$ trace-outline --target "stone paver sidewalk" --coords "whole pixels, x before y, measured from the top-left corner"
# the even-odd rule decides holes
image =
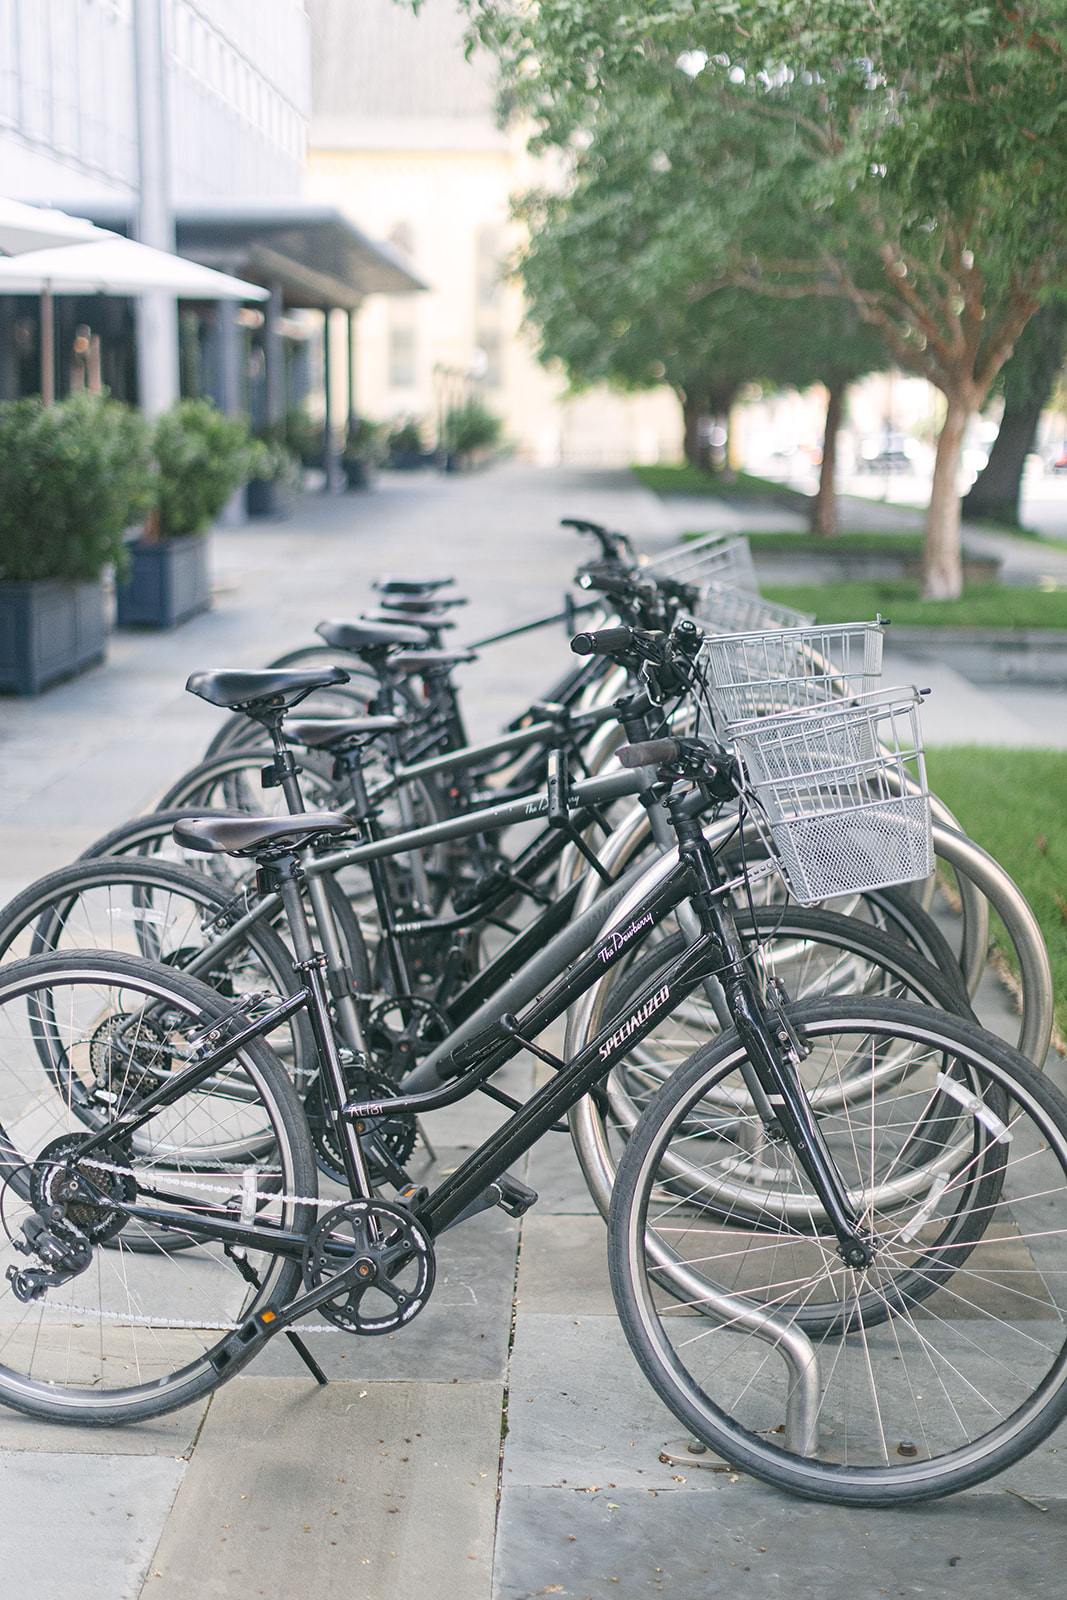
[[[879,1596],[1058,1596],[1062,1590],[1058,1537],[1067,1524],[1067,1440],[1054,1440],[984,1491],[907,1512],[849,1512],[788,1499],[737,1475],[659,1461],[681,1430],[641,1379],[618,1329],[607,1285],[603,1233],[565,1137],[554,1135],[531,1154],[528,1177],[542,1199],[521,1224],[491,1212],[442,1239],[437,1288],[428,1309],[394,1340],[321,1336],[314,1347],[332,1382],[318,1390],[283,1340],[205,1406],[121,1432],[59,1430],[0,1410],[0,1563],[5,1592],[25,1600],[132,1600],[141,1595],[190,1600],[522,1600],[534,1596],[797,1597],[856,1600]],[[393,478],[371,494],[306,501],[294,522],[226,531],[216,537],[216,609],[172,635],[116,638],[108,667],[33,702],[0,701],[0,894],[63,862],[124,816],[144,807],[199,754],[214,727],[213,712],[181,691],[187,673],[202,666],[255,665],[306,640],[322,614],[356,615],[377,572],[455,572],[470,601],[453,636],[464,641],[555,609],[584,545],[557,524],[561,515],[586,515],[627,529],[650,552],[673,537],[675,515],[623,474],[550,473],[514,466],[475,478]],[[560,628],[494,647],[463,674],[473,736],[493,733],[561,670],[566,648]],[[495,1109],[486,1103],[436,1113],[429,1125],[440,1172],[493,1125]],[[951,673],[937,690],[946,724],[988,727],[994,703],[978,690],[964,704]],[[1033,731],[1024,703],[1004,698],[994,705],[1009,742]],[[1046,717],[1048,741],[1067,746],[1067,701],[1057,718]],[[529,1068],[515,1067],[517,1090],[529,1083]]]

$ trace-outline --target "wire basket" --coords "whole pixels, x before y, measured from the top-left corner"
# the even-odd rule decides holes
[[[716,534],[688,543],[659,556],[642,562],[642,570],[650,571],[653,577],[664,576],[686,583],[699,585],[712,582],[758,594],[758,585],[748,541],[743,537]]]
[[[930,804],[918,719],[919,694],[913,689],[894,689],[811,710],[753,719],[735,725],[729,730],[745,765],[748,789],[753,792],[768,822],[784,875],[797,901],[808,904],[833,897],[926,878],[933,870]]]
[[[802,709],[877,691],[881,676],[883,632],[881,622],[740,632],[707,638],[702,651],[712,702],[726,722]]]
[[[759,595],[717,583],[703,585],[694,615],[703,628],[718,633],[739,633],[757,630],[808,627],[815,621],[813,616],[764,599]]]

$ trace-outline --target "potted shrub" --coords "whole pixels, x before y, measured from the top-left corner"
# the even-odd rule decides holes
[[[325,465],[325,428],[322,421],[314,419],[302,407],[293,407],[286,413],[281,439],[303,468],[321,470]]]
[[[157,467],[155,508],[146,522],[141,536],[129,546],[130,566],[117,585],[118,625],[171,628],[208,607],[210,600],[206,531],[247,476],[255,447],[245,420],[226,416],[206,400],[184,400],[156,419],[151,442]]]
[[[104,658],[107,634],[103,573],[113,562],[120,571],[125,563],[124,533],[152,504],[153,481],[148,424],[137,413],[106,398],[81,393],[48,408],[36,397],[0,405],[0,688],[29,695]]]
[[[443,441],[446,471],[454,471],[469,467],[479,460],[486,460],[499,443],[503,423],[477,399],[472,399],[459,406],[451,408],[445,414],[443,426]]]
[[[341,462],[348,489],[360,489],[368,487],[372,481],[373,469],[380,459],[384,425],[354,415],[349,418],[342,449]]]
[[[426,460],[423,443],[421,422],[414,418],[403,418],[395,420],[389,431],[386,442],[387,462],[390,467],[399,470],[412,470],[423,466]]]
[[[275,439],[261,437],[257,442],[246,493],[247,512],[250,517],[267,517],[282,519],[292,515],[296,499],[303,487],[303,476],[300,462],[288,446]]]

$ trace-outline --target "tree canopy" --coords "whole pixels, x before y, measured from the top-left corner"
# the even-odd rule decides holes
[[[520,263],[531,319],[539,331],[542,356],[561,361],[574,384],[607,379],[634,388],[667,381],[679,396],[686,416],[686,453],[692,461],[700,455],[694,424],[699,417],[727,414],[741,384],[751,380],[804,387],[821,380],[832,391],[888,360],[883,343],[845,299],[808,297],[767,301],[746,288],[706,283],[709,254],[723,247],[721,188],[736,182],[742,151],[747,181],[756,163],[769,170],[775,161],[755,150],[738,117],[672,67],[655,88],[625,86],[597,111],[587,143],[574,157],[573,181],[564,194],[539,192],[525,197],[517,208],[528,232]],[[776,238],[797,227],[787,205],[774,208]],[[832,526],[832,486],[816,503],[822,532]],[[778,124],[766,129],[773,143],[783,138]],[[774,153],[779,164],[790,162],[789,151]]]
[[[699,127],[701,106],[714,104],[733,131],[708,161],[709,184],[697,185],[662,236],[662,247],[701,267],[692,284],[711,293],[729,283],[781,298],[834,295],[848,299],[881,334],[897,363],[937,384],[948,400],[927,525],[926,592],[933,597],[958,593],[960,581],[956,471],[964,426],[986,395],[1021,330],[1063,272],[1067,224],[1067,98],[1063,90],[1067,0],[1024,0],[1018,4],[974,4],[967,0],[540,0],[536,7],[507,0],[467,0],[473,28],[498,55],[508,95],[534,120],[540,140],[578,151],[618,97],[635,93],[669,104]]]

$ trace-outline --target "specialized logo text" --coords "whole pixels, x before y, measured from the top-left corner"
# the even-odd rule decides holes
[[[669,984],[658,991],[616,1031],[609,1038],[599,1049],[600,1058],[604,1060],[659,1009],[663,1006],[669,996]]]

